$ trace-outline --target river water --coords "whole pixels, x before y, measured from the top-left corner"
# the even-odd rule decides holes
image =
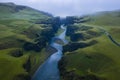
[[[58,67],[58,63],[61,58],[63,54],[62,52],[63,48],[62,45],[54,42],[56,40],[52,40],[52,41],[50,45],[58,50],[57,51],[57,52],[51,55],[38,69],[35,73],[33,77],[32,76],[32,80],[60,80],[60,76]],[[65,30],[58,36],[57,36],[54,38],[53,39],[57,38],[62,40],[66,45],[67,41],[65,38],[66,34],[66,32],[67,28],[62,25],[61,24],[61,29]]]

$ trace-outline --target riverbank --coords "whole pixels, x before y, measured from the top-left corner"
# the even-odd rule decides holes
[[[95,18],[90,16],[92,18],[90,18],[91,20],[87,22],[82,23],[78,21],[76,21],[80,19],[70,20],[74,23],[66,25],[68,26],[67,36],[70,38],[70,42],[66,45],[64,47],[63,52],[64,50],[64,55],[62,59],[59,63],[59,67],[61,76],[61,80],[116,80],[120,79],[120,75],[119,77],[120,71],[120,58],[119,60],[120,54],[120,47],[111,41],[110,36],[109,37],[104,34],[104,31],[103,31],[99,29],[100,27],[98,26],[101,26],[110,33],[114,40],[119,42],[120,39],[119,34],[120,30],[119,26],[114,26],[104,25],[111,22],[109,19],[114,19],[117,20],[116,18],[111,18],[111,16],[110,15],[108,20],[105,20],[106,23],[101,23],[99,19],[99,17]],[[89,17],[88,15],[87,17]],[[117,23],[116,25],[118,25]],[[100,18],[101,20],[101,17]],[[95,20],[97,21],[94,21]],[[100,24],[97,24],[98,23]]]
[[[65,30],[58,36],[54,37],[53,38],[50,45],[51,46],[57,50],[58,51],[54,53],[41,65],[35,73],[33,77],[32,76],[32,80],[60,80],[60,76],[58,67],[58,63],[62,56],[63,55],[62,50],[63,50],[62,45],[61,43],[62,43],[66,42],[65,37],[66,33],[66,29],[65,27],[64,29],[62,24],[61,29]],[[61,40],[62,42],[60,42]],[[57,41],[58,40],[60,41]]]
[[[53,17],[51,14],[31,8],[27,6],[19,5],[12,3],[0,3],[0,80],[30,80],[31,76],[38,67],[43,63],[46,58],[51,55],[52,52],[54,52],[54,48],[53,50],[48,50],[48,48],[52,48],[48,46],[49,40],[54,36],[58,29],[60,25],[60,21],[59,17]],[[47,49],[45,48],[48,47]],[[49,53],[47,52],[49,51]]]

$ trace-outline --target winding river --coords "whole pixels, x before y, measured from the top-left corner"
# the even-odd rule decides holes
[[[55,42],[54,43],[55,39],[54,41],[55,38],[61,39],[66,45],[67,41],[67,40],[65,39],[66,33],[67,28],[62,25],[61,24],[61,29],[65,30],[58,36],[57,36],[54,38],[53,39],[50,45],[58,50],[57,51],[57,52],[50,56],[38,69],[35,73],[33,77],[32,76],[32,80],[60,80],[59,71],[58,67],[58,63],[61,58],[63,54],[62,52],[63,48],[62,45]]]

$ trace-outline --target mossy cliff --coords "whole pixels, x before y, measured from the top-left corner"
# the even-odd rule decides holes
[[[0,79],[3,80],[30,80],[30,78],[41,64],[54,52],[56,52],[56,49],[52,48],[53,47],[48,46],[49,42],[53,36],[54,36],[58,29],[60,25],[60,18],[58,17],[54,17],[50,14],[42,11],[39,11],[29,7],[20,5],[17,5],[13,3],[0,3]],[[48,53],[49,52],[51,53]]]
[[[70,42],[66,45],[64,47],[63,52],[64,50],[64,55],[62,59],[59,63],[60,74],[61,76],[61,80],[119,80],[120,78],[119,73],[120,75],[120,47],[112,42],[109,37],[108,37],[104,31],[106,31],[111,35],[113,39],[119,43],[120,41],[120,19],[119,15],[120,11],[118,10],[119,11],[114,11],[95,13],[97,14],[88,15],[80,17],[74,17],[76,16],[70,17],[68,17],[65,22],[67,27],[67,38],[69,41]]]

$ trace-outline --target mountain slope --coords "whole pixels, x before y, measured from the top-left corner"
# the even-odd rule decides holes
[[[112,42],[106,34],[105,31],[107,31],[113,38],[113,39],[119,43],[120,41],[120,19],[119,15],[120,11],[112,11],[108,12],[104,12],[98,13],[91,15],[84,16],[76,19],[77,20],[71,20],[74,21],[73,24],[68,24],[68,29],[67,34],[70,39],[70,43],[64,46],[64,50],[65,54],[62,60],[60,61],[59,66],[61,74],[61,79],[64,80],[119,80],[120,78],[119,73],[120,75],[120,46],[117,45]],[[86,20],[87,19],[89,20]]]
[[[36,10],[26,6],[17,5],[13,3],[0,3],[0,79],[3,80],[30,80],[30,78],[32,75],[43,61],[50,55],[52,54],[48,53],[50,54],[46,53],[51,51],[47,51],[45,48],[49,42],[52,36],[53,37],[59,26],[59,18],[55,18],[50,14],[40,11]],[[55,51],[54,48],[51,52],[51,53]]]
[[[26,20],[27,18],[27,20],[32,19],[43,19],[47,18],[52,17],[52,15],[41,11],[36,10],[32,8],[25,6],[17,5],[13,3],[7,3],[3,4],[5,3],[0,3],[0,11],[1,9],[0,18],[3,19],[22,19]],[[7,15],[4,15],[5,14]]]
[[[87,22],[87,24],[95,26],[99,26],[102,27],[110,33],[113,37],[114,38],[119,42],[120,42],[120,35],[119,37],[120,31],[120,10],[115,10],[117,11],[108,11],[99,13],[95,15],[91,16],[91,21]]]

